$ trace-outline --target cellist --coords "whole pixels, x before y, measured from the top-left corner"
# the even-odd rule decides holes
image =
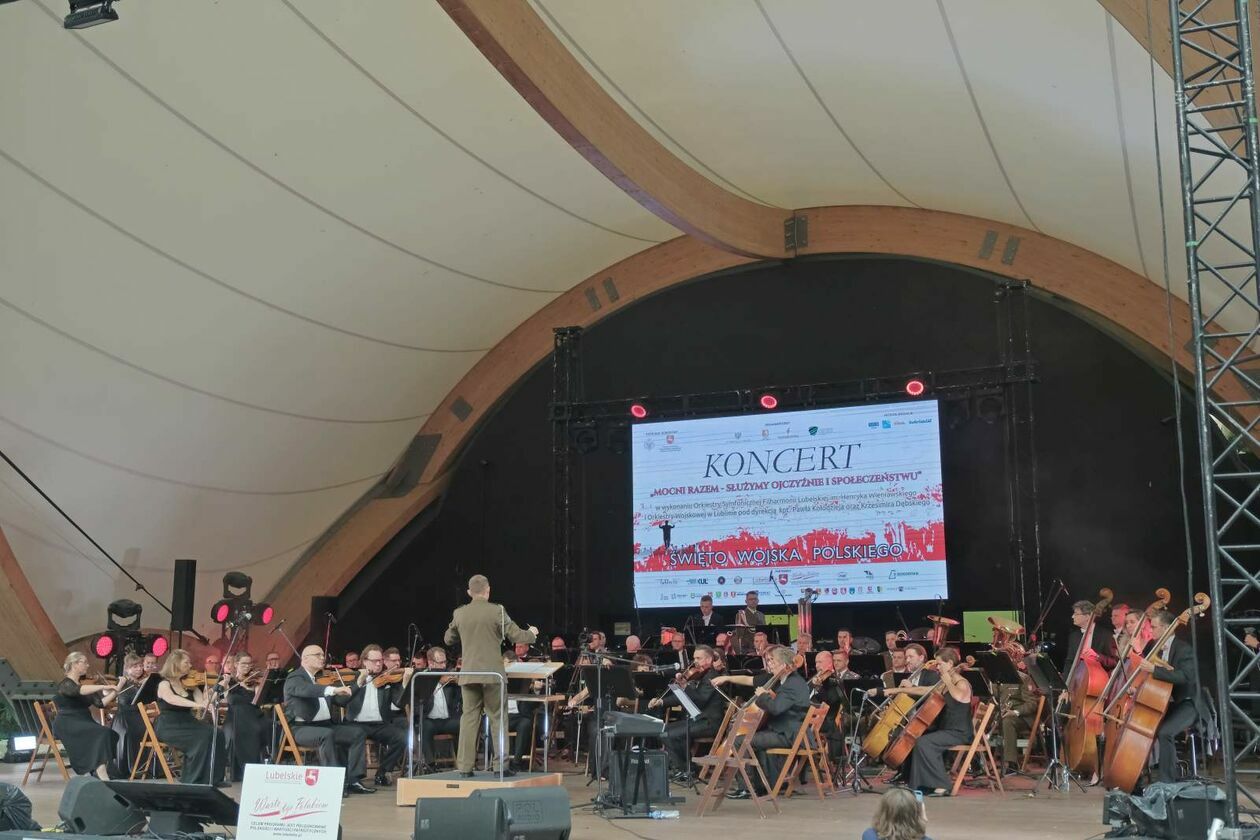
[[[938,797],[948,795],[950,780],[944,764],[944,755],[950,747],[968,743],[973,736],[970,705],[972,696],[971,684],[958,672],[959,654],[954,648],[944,648],[936,652],[937,673],[943,687],[945,706],[937,718],[935,728],[917,739],[912,751],[908,779],[909,786],[930,796]]]
[[[1194,697],[1197,669],[1193,651],[1190,645],[1172,634],[1161,650],[1147,652],[1148,658],[1143,660],[1139,667],[1150,673],[1153,679],[1171,683],[1173,687],[1169,705],[1164,718],[1157,730],[1158,760],[1158,777],[1160,782],[1172,782],[1176,780],[1177,757],[1175,745],[1175,736],[1198,722],[1198,713]],[[1150,623],[1156,637],[1162,636],[1176,621],[1176,617],[1168,610],[1159,610],[1152,614]],[[1152,653],[1165,664],[1157,664],[1150,659]],[[1147,647],[1155,646],[1153,640]]]

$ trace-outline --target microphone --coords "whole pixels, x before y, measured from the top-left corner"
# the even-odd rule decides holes
[[[653,671],[660,673],[665,673],[670,671],[674,671],[676,672],[681,670],[681,666],[677,663],[671,663],[660,666],[654,666]]]
[[[1062,579],[1060,577],[1059,581],[1059,585],[1062,590],[1064,594],[1070,597],[1070,593],[1067,588]]]
[[[281,629],[287,619],[282,619],[270,632],[271,635],[273,635]]]
[[[325,616],[331,624],[337,624],[337,618],[330,612],[326,612]]]

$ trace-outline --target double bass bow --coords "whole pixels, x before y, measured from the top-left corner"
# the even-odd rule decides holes
[[[1137,667],[1120,690],[1129,693],[1131,698],[1128,710],[1120,726],[1114,745],[1108,745],[1109,760],[1104,770],[1104,783],[1108,789],[1119,788],[1127,793],[1132,792],[1147,763],[1150,752],[1157,736],[1157,731],[1167,712],[1171,699],[1173,683],[1155,679],[1149,671]],[[1195,605],[1184,610],[1151,645],[1142,662],[1149,662],[1156,667],[1168,666],[1158,655],[1173,637],[1177,629],[1192,618],[1203,614],[1212,604],[1208,595],[1198,592],[1194,597]],[[1159,760],[1164,761],[1168,758],[1161,756]]]
[[[1061,697],[1070,697],[1068,717],[1063,734],[1066,762],[1071,772],[1090,777],[1099,771],[1097,740],[1103,729],[1103,717],[1097,705],[1107,681],[1107,672],[1097,658],[1085,655],[1086,650],[1092,650],[1091,645],[1098,618],[1109,610],[1114,594],[1112,590],[1104,587],[1099,591],[1100,599],[1093,609],[1068,673],[1068,691]]]

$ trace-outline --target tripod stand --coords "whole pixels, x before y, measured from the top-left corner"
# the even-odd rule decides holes
[[[877,708],[879,704],[875,703],[867,692],[859,688],[854,688],[850,696],[860,694],[862,698],[861,707],[855,715],[850,733],[846,737],[843,753],[845,764],[840,775],[839,787],[848,787],[853,794],[858,795],[864,792],[875,793],[874,787],[862,775],[860,770],[869,756],[863,751],[855,762],[853,758],[853,753],[859,743],[857,737],[861,719],[866,715],[868,706]]]

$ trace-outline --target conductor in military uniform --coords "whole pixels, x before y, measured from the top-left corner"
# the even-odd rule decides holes
[[[463,670],[504,674],[502,651],[504,641],[514,644],[529,644],[537,640],[537,627],[521,630],[507,615],[503,607],[490,602],[490,585],[486,576],[478,574],[469,578],[468,591],[470,603],[456,609],[444,636],[447,645],[461,644]],[[500,747],[502,684],[493,677],[460,677],[463,710],[456,761],[457,769],[463,777],[472,777],[477,750],[477,740],[483,708],[488,717],[500,762],[505,761],[504,752]],[[512,775],[513,771],[505,768],[504,775]]]

